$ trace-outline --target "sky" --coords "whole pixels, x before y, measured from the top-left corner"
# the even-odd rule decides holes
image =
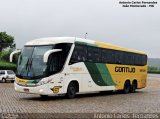
[[[155,58],[160,58],[160,4],[159,0],[153,0],[159,2],[155,7],[139,8],[125,8],[120,5],[118,1],[135,1],[133,0],[0,0],[0,32],[5,31],[10,35],[14,36],[17,48],[22,48],[26,42],[35,39],[45,37],[60,37],[67,36],[84,38],[86,32],[88,33],[87,38],[93,40],[100,41],[113,44],[132,49],[143,51],[147,53],[148,57]],[[145,1],[154,1],[152,0],[142,0]],[[138,1],[143,1],[141,0],[135,0]]]

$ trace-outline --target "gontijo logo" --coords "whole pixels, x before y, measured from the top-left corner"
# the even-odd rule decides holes
[[[135,68],[133,67],[122,67],[116,66],[115,68],[115,72],[122,72],[135,73]]]

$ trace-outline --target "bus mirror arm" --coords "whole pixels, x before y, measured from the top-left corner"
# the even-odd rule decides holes
[[[49,50],[44,53],[43,58],[43,62],[46,63],[47,63],[48,59],[48,58],[50,55],[51,54],[55,52],[59,52],[63,50],[61,49],[52,49],[54,50]]]
[[[16,50],[11,53],[9,59],[10,57],[10,62],[13,62],[13,56],[16,54],[21,52],[21,50]]]

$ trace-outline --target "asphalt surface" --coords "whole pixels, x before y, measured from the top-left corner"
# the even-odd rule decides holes
[[[0,83],[0,113],[104,113],[108,112],[113,113],[160,113],[160,75],[153,75],[149,74],[148,77],[148,83],[146,88],[138,90],[137,91],[136,93],[123,94],[116,92],[107,92],[101,93],[83,94],[79,95],[74,99],[66,99],[65,97],[59,96],[55,96],[49,97],[46,99],[42,99],[39,95],[27,94],[15,92],[13,87],[13,83]]]

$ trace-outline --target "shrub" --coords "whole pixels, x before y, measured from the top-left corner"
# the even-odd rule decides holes
[[[8,62],[9,62],[9,57],[11,52],[9,51],[4,51],[0,53],[0,60],[2,60]]]
[[[0,61],[2,61],[9,62],[9,58],[12,51],[10,50],[8,51],[4,51],[0,52]],[[16,64],[17,64],[18,58],[20,54],[19,52],[17,55],[16,53],[13,57],[13,63]]]
[[[11,63],[3,61],[0,61],[0,70],[11,70],[16,71],[17,66],[16,65],[16,64]]]

